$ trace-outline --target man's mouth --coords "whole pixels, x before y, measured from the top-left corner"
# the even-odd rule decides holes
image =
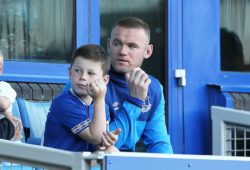
[[[129,63],[127,60],[119,59],[116,61],[119,63]]]

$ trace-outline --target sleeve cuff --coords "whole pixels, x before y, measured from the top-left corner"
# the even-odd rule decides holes
[[[137,98],[130,96],[128,96],[127,101],[141,108],[143,107],[141,106],[145,103],[143,101]]]

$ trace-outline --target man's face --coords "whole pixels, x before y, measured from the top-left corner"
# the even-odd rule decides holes
[[[71,84],[72,88],[77,95],[84,99],[85,98],[88,96],[87,89],[87,84],[88,84],[94,80],[103,78],[103,71],[101,67],[101,62],[98,62],[82,58],[83,57],[77,57],[74,62],[70,70],[70,76]]]
[[[111,62],[112,66],[115,70],[116,71],[120,73],[125,73],[129,72],[134,68],[139,67],[141,66],[144,59],[144,58],[148,58],[151,56],[152,52],[152,45],[148,45],[148,38],[147,38],[144,30],[143,29],[135,28],[127,28],[118,26],[113,29],[113,30],[111,34],[111,37],[108,43],[108,48],[109,54],[111,58]]]

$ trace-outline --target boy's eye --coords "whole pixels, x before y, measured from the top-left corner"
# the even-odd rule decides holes
[[[80,73],[80,69],[75,68],[74,71],[78,73],[79,71]]]

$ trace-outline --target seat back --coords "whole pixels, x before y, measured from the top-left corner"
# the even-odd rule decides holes
[[[26,131],[25,137],[26,135],[26,143],[34,144],[39,145],[41,144],[41,139],[43,136],[45,124],[51,103],[51,101],[29,101],[23,99],[23,98],[19,98],[17,99],[21,116],[23,125],[26,130],[25,133]]]

